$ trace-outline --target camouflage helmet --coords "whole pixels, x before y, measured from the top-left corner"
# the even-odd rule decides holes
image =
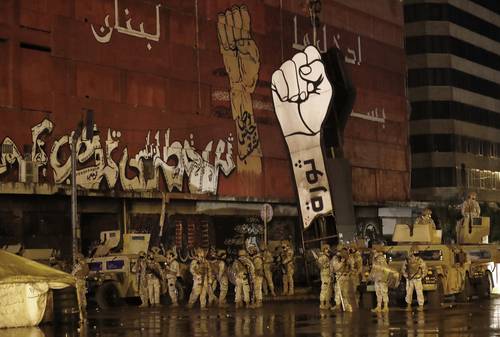
[[[321,247],[321,251],[324,252],[325,250],[330,251],[330,246],[327,244],[322,244]]]
[[[414,256],[418,254],[419,250],[418,246],[416,245],[412,245],[409,251],[409,255],[412,256]]]
[[[246,250],[245,249],[241,249],[239,250],[238,251],[238,256],[246,256],[247,254]]]
[[[144,251],[140,251],[138,254],[140,258],[145,258],[146,257],[146,253]]]
[[[217,257],[221,259],[225,259],[227,257],[227,253],[226,250],[222,249],[218,249],[220,250],[217,250]]]
[[[161,251],[160,247],[154,246],[156,247],[152,247],[151,250],[154,254],[160,254],[161,252]]]
[[[432,212],[433,211],[429,208],[425,208],[422,213],[422,215],[427,216],[431,216]]]
[[[468,193],[468,198],[472,199],[476,199],[477,197],[477,193],[475,192],[472,192]]]
[[[172,247],[172,248],[167,250],[165,256],[174,259],[178,258],[177,257],[177,252],[175,248],[176,247]]]
[[[83,255],[84,254],[78,253],[75,255],[75,259],[77,262],[82,261],[85,259]]]

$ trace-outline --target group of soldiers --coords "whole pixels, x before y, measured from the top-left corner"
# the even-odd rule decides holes
[[[237,257],[230,261],[225,250],[195,248],[189,267],[189,271],[192,276],[192,287],[187,306],[191,309],[198,301],[202,309],[212,306],[226,307],[228,304],[226,299],[230,282],[234,284],[234,299],[236,307],[262,307],[263,294],[276,295],[273,279],[274,264],[280,264],[283,275],[283,295],[294,295],[293,275],[295,270],[293,249],[288,242],[283,241],[276,257],[265,245],[247,244],[245,248],[238,251]],[[177,281],[181,276],[181,269],[175,247],[162,253],[160,249],[154,248],[147,253],[140,251],[138,259],[132,270],[135,274],[141,301],[141,306],[155,306],[160,304],[160,293],[167,292],[173,307],[179,306]]]
[[[340,310],[349,312],[353,312],[353,306],[358,306],[360,294],[358,289],[363,277],[363,259],[361,254],[354,244],[346,246],[340,243],[337,248],[334,253],[327,244],[321,246],[321,252],[317,257],[317,261],[320,271],[321,284],[320,299],[320,309]],[[371,310],[375,312],[385,312],[389,311],[388,284],[392,278],[399,278],[399,273],[389,268],[386,258],[381,249],[374,249],[371,254],[372,258],[368,279],[373,282],[377,300],[377,306]],[[417,293],[418,310],[423,310],[424,301],[422,279],[427,273],[427,267],[422,258],[418,257],[416,248],[412,248],[402,268],[401,273],[406,280],[406,296],[407,310],[411,310],[413,291]],[[335,305],[331,307],[332,291],[334,291],[334,299]]]

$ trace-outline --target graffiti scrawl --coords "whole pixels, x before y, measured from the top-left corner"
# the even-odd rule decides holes
[[[233,157],[233,138],[231,134],[225,140],[219,139],[214,149],[215,141],[209,141],[201,152],[196,149],[194,139],[194,135],[190,135],[188,140],[170,142],[170,128],[163,133],[163,145],[160,139],[160,131],[155,132],[154,140],[151,139],[151,131],[147,134],[144,147],[135,156],[129,157],[128,147],[123,148],[120,159],[116,161],[121,135],[119,130],[107,129],[106,139],[103,145],[97,125],[94,125],[92,137],[87,137],[87,129],[83,128],[81,134],[76,140],[77,165],[76,178],[77,185],[85,189],[101,189],[104,183],[107,188],[112,189],[119,184],[124,191],[159,190],[160,179],[164,179],[168,191],[177,190],[182,192],[184,179],[187,178],[189,193],[197,194],[208,193],[217,194],[219,175],[229,176],[236,166]],[[41,134],[52,133],[53,123],[47,119],[32,128],[33,149],[31,159],[37,169],[42,168],[44,173],[48,167],[52,169],[54,184],[70,184],[71,160],[67,154],[71,151],[71,145],[74,133],[66,134],[54,140],[48,156],[45,151],[45,142],[41,138]],[[12,139],[7,137],[3,141],[0,156],[0,174],[6,173],[11,165],[23,163],[23,156]]]
[[[261,174],[261,159],[262,155],[257,127],[254,117],[251,94],[255,91],[260,66],[259,51],[255,42],[251,37],[250,22],[250,16],[246,6],[234,6],[225,12],[219,14],[217,28],[220,51],[230,83],[231,108],[236,127],[236,132],[238,155],[237,163],[238,171],[247,171]]]

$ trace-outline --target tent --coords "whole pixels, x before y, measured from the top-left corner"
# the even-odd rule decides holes
[[[72,275],[14,254],[8,252],[4,250],[0,250],[0,328],[4,328],[30,326],[36,326],[42,321],[48,303],[49,293],[49,289],[60,289],[76,285],[76,280]]]

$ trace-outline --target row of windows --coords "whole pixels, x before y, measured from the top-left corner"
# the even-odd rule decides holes
[[[500,14],[500,1],[496,0],[470,0],[470,1],[488,9],[498,14]]]
[[[440,86],[452,86],[497,99],[500,99],[500,84],[483,79],[460,71],[455,69],[447,68],[424,68],[420,69],[410,69],[408,72],[408,87],[431,86],[435,85]]]
[[[452,54],[470,61],[493,69],[500,70],[500,55],[491,52],[466,42],[450,36],[430,35],[425,36],[419,36],[409,37],[405,39],[406,49],[406,53],[410,55],[432,53],[437,53]]]
[[[453,152],[468,153],[481,156],[500,158],[500,144],[466,136],[451,134],[424,134],[422,135],[413,135],[410,137],[410,141],[412,153],[446,152]]]
[[[483,170],[471,168],[467,168],[463,167],[444,167],[422,168],[416,168],[412,170],[412,188],[450,187],[464,187],[476,189],[491,190],[500,191],[500,172],[498,171]],[[457,183],[457,177],[460,177],[461,182]]]
[[[500,113],[453,101],[419,101],[411,103],[411,111],[410,120],[436,119],[452,119],[489,127],[500,129]]]
[[[416,168],[412,169],[411,178],[411,188],[443,187],[453,187],[457,186],[457,175],[456,168],[452,167],[434,167],[430,168]]]
[[[448,4],[421,3],[415,4],[405,5],[404,9],[405,23],[424,21],[448,21],[481,35],[485,36],[496,41],[500,41],[500,27],[497,26],[467,12]]]

